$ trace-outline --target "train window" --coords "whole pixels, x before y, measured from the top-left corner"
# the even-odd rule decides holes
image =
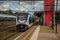
[[[29,23],[33,23],[33,18],[31,16],[29,19]]]

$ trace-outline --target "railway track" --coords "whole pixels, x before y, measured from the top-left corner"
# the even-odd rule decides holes
[[[5,29],[2,31],[0,31],[0,40],[5,40],[10,37],[12,37],[12,36],[17,34],[18,33],[20,32],[17,32],[15,26],[10,26],[12,27],[9,27]]]
[[[17,25],[11,25],[13,26],[1,27],[0,28],[0,32],[2,32],[13,29],[17,29],[16,28],[15,26]]]
[[[0,32],[2,32],[10,29],[15,28],[16,24],[12,22],[10,23],[6,23],[2,22],[1,24],[0,22]]]
[[[4,40],[13,40],[17,37],[23,33],[25,32],[18,32],[12,36],[11,36],[8,38]]]

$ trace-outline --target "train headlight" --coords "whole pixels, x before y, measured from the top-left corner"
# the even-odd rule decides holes
[[[20,28],[23,29],[23,26],[21,24]]]

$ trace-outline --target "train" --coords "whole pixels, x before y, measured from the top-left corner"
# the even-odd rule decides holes
[[[19,31],[25,31],[31,27],[35,22],[40,21],[38,20],[39,18],[34,15],[27,13],[17,13],[16,16],[16,29]]]

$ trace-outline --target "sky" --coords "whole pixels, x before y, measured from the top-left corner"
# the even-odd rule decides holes
[[[21,2],[21,5],[19,4],[20,2],[17,1],[2,2],[0,1],[0,10],[5,9],[5,10],[8,10],[8,9],[14,10],[14,11],[25,11],[26,10],[26,11],[43,11],[43,7],[44,7],[44,5],[38,3],[44,3],[40,1],[40,2],[39,1],[38,2],[35,2],[34,6],[36,6],[36,7],[34,7],[34,9],[33,9],[33,5],[31,5],[27,3],[22,4],[23,2]],[[25,5],[24,4],[25,4]],[[21,6],[22,5],[22,6]],[[38,6],[37,6],[38,5]]]

